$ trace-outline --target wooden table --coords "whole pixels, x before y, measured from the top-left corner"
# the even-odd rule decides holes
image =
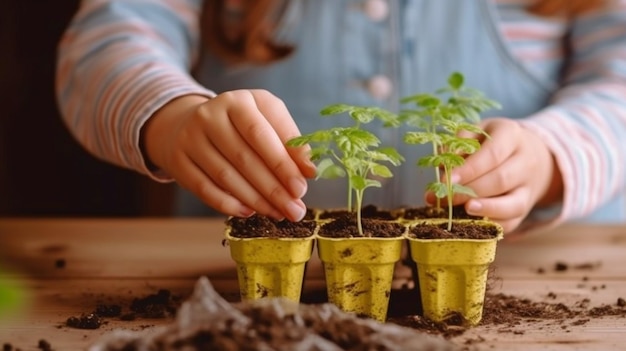
[[[39,339],[47,339],[55,350],[83,350],[103,334],[117,328],[141,329],[170,323],[171,319],[139,320],[128,322],[110,319],[107,325],[95,330],[84,330],[61,327],[67,318],[89,312],[99,303],[126,301],[165,289],[186,298],[200,275],[208,276],[219,292],[232,298],[238,292],[234,267],[227,248],[222,246],[223,221],[219,219],[0,219],[0,281],[21,286],[28,299],[21,309],[0,317],[0,344],[9,343],[24,350],[36,350]],[[568,225],[542,233],[537,233],[512,242],[502,241],[498,248],[495,275],[500,278],[496,291],[540,301],[552,301],[547,294],[554,293],[559,301],[570,305],[587,297],[592,305],[615,304],[618,297],[626,298],[626,226]],[[579,326],[569,325],[565,329],[555,323],[529,322],[517,327],[521,333],[502,332],[502,326],[479,326],[451,340],[473,350],[626,350],[626,320],[620,317],[601,317]],[[319,261],[313,259],[307,271],[305,292],[323,288],[323,275]],[[571,269],[559,272],[552,269],[558,260],[571,265],[599,263],[598,267],[589,270]],[[468,347],[465,342],[480,338],[485,339]],[[57,267],[57,260],[64,260],[65,267]],[[542,274],[536,273],[539,268],[546,271]]]

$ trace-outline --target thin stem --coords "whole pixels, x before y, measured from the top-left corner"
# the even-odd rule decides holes
[[[436,179],[437,182],[440,182],[440,172],[439,167],[435,167]],[[436,143],[433,143],[433,155],[436,156],[438,155],[438,149]],[[436,197],[436,207],[438,211],[441,207],[441,202],[439,197]]]
[[[453,206],[453,188],[451,182],[451,174],[450,174],[448,166],[444,164],[444,169],[446,177],[446,184],[448,196],[447,195],[448,211],[448,223],[447,230],[450,232],[452,228]]]
[[[348,189],[347,187],[348,195],[348,211],[353,213],[354,209],[352,205],[352,187],[353,189],[351,178],[352,177],[348,176]]]
[[[362,237],[364,236],[362,225],[362,221],[361,208],[363,197],[364,189],[356,191],[357,212],[357,226],[359,235]]]
[[[348,177],[348,183],[347,192],[348,190],[347,199],[348,197],[347,203],[347,207],[349,212],[353,212],[352,201],[352,183],[351,178],[349,173],[349,171],[347,175]],[[332,156],[341,164],[344,165],[344,169],[345,168],[345,164],[341,158],[333,151],[331,151]]]

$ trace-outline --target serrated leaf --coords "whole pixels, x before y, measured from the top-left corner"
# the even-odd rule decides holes
[[[430,191],[434,193],[437,198],[443,198],[447,196],[448,195],[447,190],[447,188],[445,184],[440,182],[432,182],[428,184],[426,188]]]
[[[441,136],[437,134],[433,133],[423,132],[407,132],[404,136],[404,142],[408,144],[425,144],[429,143],[440,144],[441,142]]]
[[[471,138],[455,138],[445,143],[449,151],[455,153],[472,154],[476,152],[480,148],[480,144],[478,140]]]
[[[361,123],[366,124],[371,122],[375,117],[376,116],[366,109],[355,109],[350,112],[350,116],[355,120]]]
[[[339,114],[351,111],[354,107],[346,104],[333,104],[325,107],[320,111],[321,116],[326,116]]]
[[[387,156],[388,158],[387,160],[396,166],[400,164],[405,160],[403,156],[394,148],[390,147],[385,147],[378,149],[378,153],[379,152]]]
[[[311,136],[306,135],[302,135],[304,136],[295,137],[289,140],[285,143],[287,146],[294,147],[300,147],[305,145],[309,143],[310,137]]]
[[[332,159],[326,158],[328,159],[322,159],[317,166],[317,178],[332,179],[343,177],[347,174],[344,169],[333,162]]]
[[[470,188],[469,187],[458,184],[453,184],[452,187],[453,192],[456,194],[462,194],[467,195],[471,197],[477,197],[477,194]]]
[[[448,169],[452,169],[460,166],[464,164],[465,160],[463,157],[457,154],[453,153],[446,152],[439,155],[438,154],[440,161],[441,159],[441,165],[445,165]]]
[[[331,153],[331,150],[324,146],[319,146],[321,147],[316,147],[311,149],[310,155],[310,159],[311,161],[315,161],[322,158],[322,157],[327,155]]]

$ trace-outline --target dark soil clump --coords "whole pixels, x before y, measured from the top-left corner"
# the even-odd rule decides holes
[[[53,350],[50,343],[44,339],[40,339],[38,343],[38,348],[43,351],[51,351]]]
[[[92,312],[88,314],[84,314],[79,317],[69,317],[66,322],[66,325],[69,327],[79,329],[98,329],[102,325],[102,321],[100,317]]]
[[[172,317],[170,316],[175,316],[178,303],[176,301],[178,298],[172,296],[170,291],[165,289],[160,289],[156,294],[152,294],[142,298],[138,298],[134,299],[130,307],[131,311],[136,315],[142,318],[154,319]]]
[[[60,269],[62,269],[66,267],[66,263],[65,259],[57,259],[55,262],[55,268]]]
[[[370,319],[361,319],[340,310],[334,305],[328,303],[316,305],[302,305],[287,299],[278,298],[264,299],[231,305],[217,294],[206,278],[202,278],[198,283],[192,297],[182,305],[177,315],[175,323],[155,333],[145,334],[116,331],[106,336],[89,349],[101,351],[137,351],[157,348],[162,351],[175,350],[272,350],[282,351],[301,350],[373,350],[382,351],[403,350],[407,351],[430,350],[444,351],[458,349],[451,342],[417,331],[391,324],[382,324]]]
[[[69,317],[65,322],[65,326],[78,329],[98,329],[107,322],[104,318],[114,318],[118,317],[120,321],[133,321],[140,318],[145,319],[155,319],[166,318],[175,316],[176,311],[180,304],[180,297],[172,295],[170,291],[166,289],[160,289],[157,293],[134,299],[129,307],[130,311],[125,313],[121,305],[117,304],[98,304],[92,313],[85,313],[80,316]]]
[[[342,238],[359,237],[357,226],[356,213],[345,213],[341,214],[337,213],[331,222],[323,224],[320,228],[318,234],[323,237],[334,238]],[[405,226],[399,223],[395,222],[369,218],[362,218],[362,225],[364,237],[393,238],[402,236],[405,231]]]
[[[109,305],[101,304],[96,306],[96,308],[93,313],[101,317],[118,317],[120,316],[122,311],[122,307],[119,305]]]
[[[447,223],[442,223],[437,225],[431,224],[416,225],[410,229],[409,233],[412,237],[420,239],[492,239],[497,237],[498,231],[496,227],[487,227],[472,223],[454,223],[451,231],[447,231]]]
[[[502,294],[486,294],[483,315],[480,325],[487,326],[499,326],[501,332],[520,333],[524,332],[512,328],[522,325],[528,321],[550,321],[564,329],[570,326],[578,326],[586,324],[592,319],[607,316],[618,316],[626,318],[626,308],[620,304],[620,297],[614,305],[604,305],[597,307],[589,308],[589,299],[584,299],[571,306],[556,302],[554,303],[533,301],[529,299]],[[467,329],[455,319],[439,322],[435,322],[417,315],[390,318],[389,322],[396,323],[404,326],[449,338],[463,334]]]
[[[230,217],[225,223],[232,228],[230,234],[231,236],[239,238],[256,238],[260,237],[273,238],[306,238],[312,236],[316,225],[314,221],[308,221],[292,222],[287,220],[277,221],[264,216],[256,214],[250,217],[246,218]]]

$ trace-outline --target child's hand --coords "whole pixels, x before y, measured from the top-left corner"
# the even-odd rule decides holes
[[[286,218],[296,222],[304,216],[306,207],[300,199],[307,191],[306,178],[315,176],[315,167],[308,159],[308,148],[287,148],[283,145],[288,139],[300,135],[299,131],[283,102],[275,96],[265,90],[238,90],[221,94],[212,99],[199,96],[184,96],[169,103],[156,113],[143,129],[145,151],[152,162],[183,186],[191,191],[208,205],[225,214],[245,217],[257,212],[277,219]]]
[[[517,122],[509,119],[498,118],[485,120],[480,124],[492,138],[482,140],[482,147],[478,152],[468,157],[464,165],[454,170],[452,176],[454,182],[470,187],[476,192],[478,198],[456,197],[455,203],[465,203],[467,213],[478,216],[485,216],[500,223],[508,233],[516,229],[536,204],[545,205],[562,200],[562,182],[561,175],[550,151],[541,139],[528,131]],[[435,198],[430,193],[426,201],[433,203]]]

